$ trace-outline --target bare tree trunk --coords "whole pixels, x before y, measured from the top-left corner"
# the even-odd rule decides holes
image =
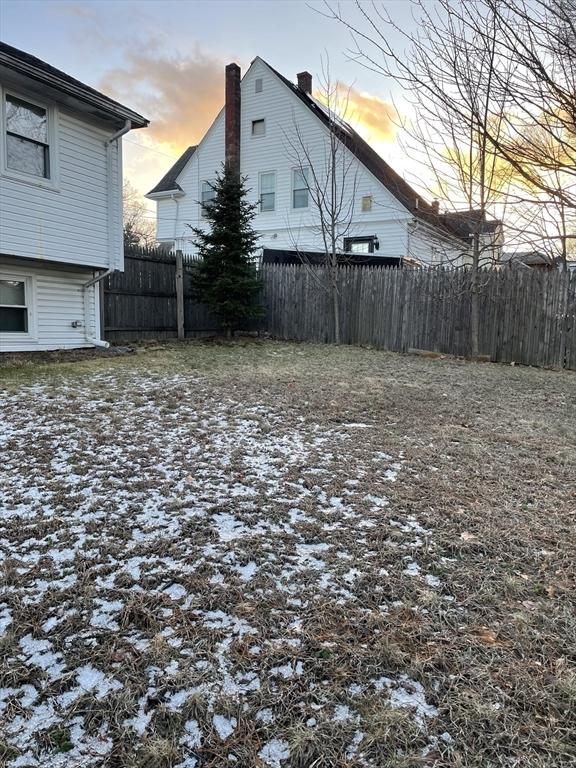
[[[471,280],[470,297],[471,301],[470,312],[470,328],[471,356],[474,360],[479,357],[479,334],[480,328],[479,305],[479,259],[480,255],[479,240],[479,234],[475,232],[473,242],[473,258],[471,274]]]
[[[332,225],[331,238],[330,278],[330,283],[334,324],[334,340],[336,344],[341,344],[340,325],[340,306],[338,290],[338,269],[337,246],[336,228]]]

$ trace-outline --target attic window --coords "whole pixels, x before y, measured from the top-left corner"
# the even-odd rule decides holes
[[[263,82],[262,78],[256,78],[255,81],[255,93],[259,93],[263,91]]]
[[[265,119],[252,120],[252,136],[261,136],[265,135]]]
[[[371,195],[367,195],[362,197],[361,204],[361,208],[362,212],[368,212],[372,210],[373,199]]]

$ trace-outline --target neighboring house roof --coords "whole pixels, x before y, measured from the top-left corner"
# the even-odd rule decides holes
[[[177,191],[182,191],[176,180],[196,150],[198,145],[188,147],[153,189],[147,195]]]
[[[466,210],[445,213],[440,216],[444,223],[461,238],[467,238],[473,233],[486,234],[495,233],[502,225],[502,221],[497,219],[485,219],[485,213],[478,209],[470,209]]]
[[[560,260],[549,257],[546,253],[535,250],[534,251],[518,252],[505,252],[502,256],[502,261],[512,265],[531,267],[540,266],[552,266]]]
[[[130,120],[134,129],[148,126],[149,121],[141,115],[89,86],[46,63],[42,60],[10,45],[0,42],[0,65],[25,75],[42,84],[53,88],[86,104],[96,107],[98,113],[102,113],[117,120]]]

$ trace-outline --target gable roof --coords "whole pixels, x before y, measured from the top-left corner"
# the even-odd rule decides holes
[[[313,113],[329,130],[333,131],[338,138],[389,192],[416,218],[432,226],[446,236],[459,238],[468,242],[469,235],[473,230],[468,224],[467,215],[476,211],[457,212],[456,214],[439,214],[437,208],[430,204],[367,143],[348,123],[340,119],[334,120],[320,103],[305,91],[285,77],[264,60],[258,57],[252,63],[258,59],[310,109]],[[147,195],[181,190],[176,180],[192,156],[197,147],[189,147],[161,180]],[[483,232],[494,231],[501,221],[485,221]],[[488,228],[493,224],[493,229]]]
[[[183,191],[176,180],[186,165],[197,149],[197,144],[187,148],[174,164],[162,178],[154,188],[147,193],[149,195],[177,191]]]
[[[370,146],[350,125],[342,120],[335,121],[312,96],[301,89],[268,64],[262,60],[265,65],[320,119],[323,124],[334,132],[342,142],[363,164],[408,210],[416,215],[428,211],[432,214],[433,208],[385,161]]]
[[[0,42],[0,65],[24,75],[36,81],[44,86],[48,86],[59,92],[93,107],[96,115],[117,121],[123,121],[130,120],[133,128],[140,128],[145,127],[149,124],[148,120],[136,112],[115,101],[104,94],[59,70],[38,58],[3,42]]]

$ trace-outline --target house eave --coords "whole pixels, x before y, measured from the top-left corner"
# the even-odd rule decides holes
[[[181,198],[185,196],[184,190],[180,189],[164,190],[156,192],[150,192],[144,195],[148,199],[153,200],[157,200],[167,198],[173,199],[174,198]]]
[[[83,86],[80,82],[76,84],[62,78],[55,73],[46,71],[30,62],[24,61],[18,57],[4,50],[0,50],[0,66],[49,87],[78,101],[97,109],[102,115],[119,122],[130,120],[132,128],[143,128],[149,126],[149,121],[141,115],[87,86]]]

